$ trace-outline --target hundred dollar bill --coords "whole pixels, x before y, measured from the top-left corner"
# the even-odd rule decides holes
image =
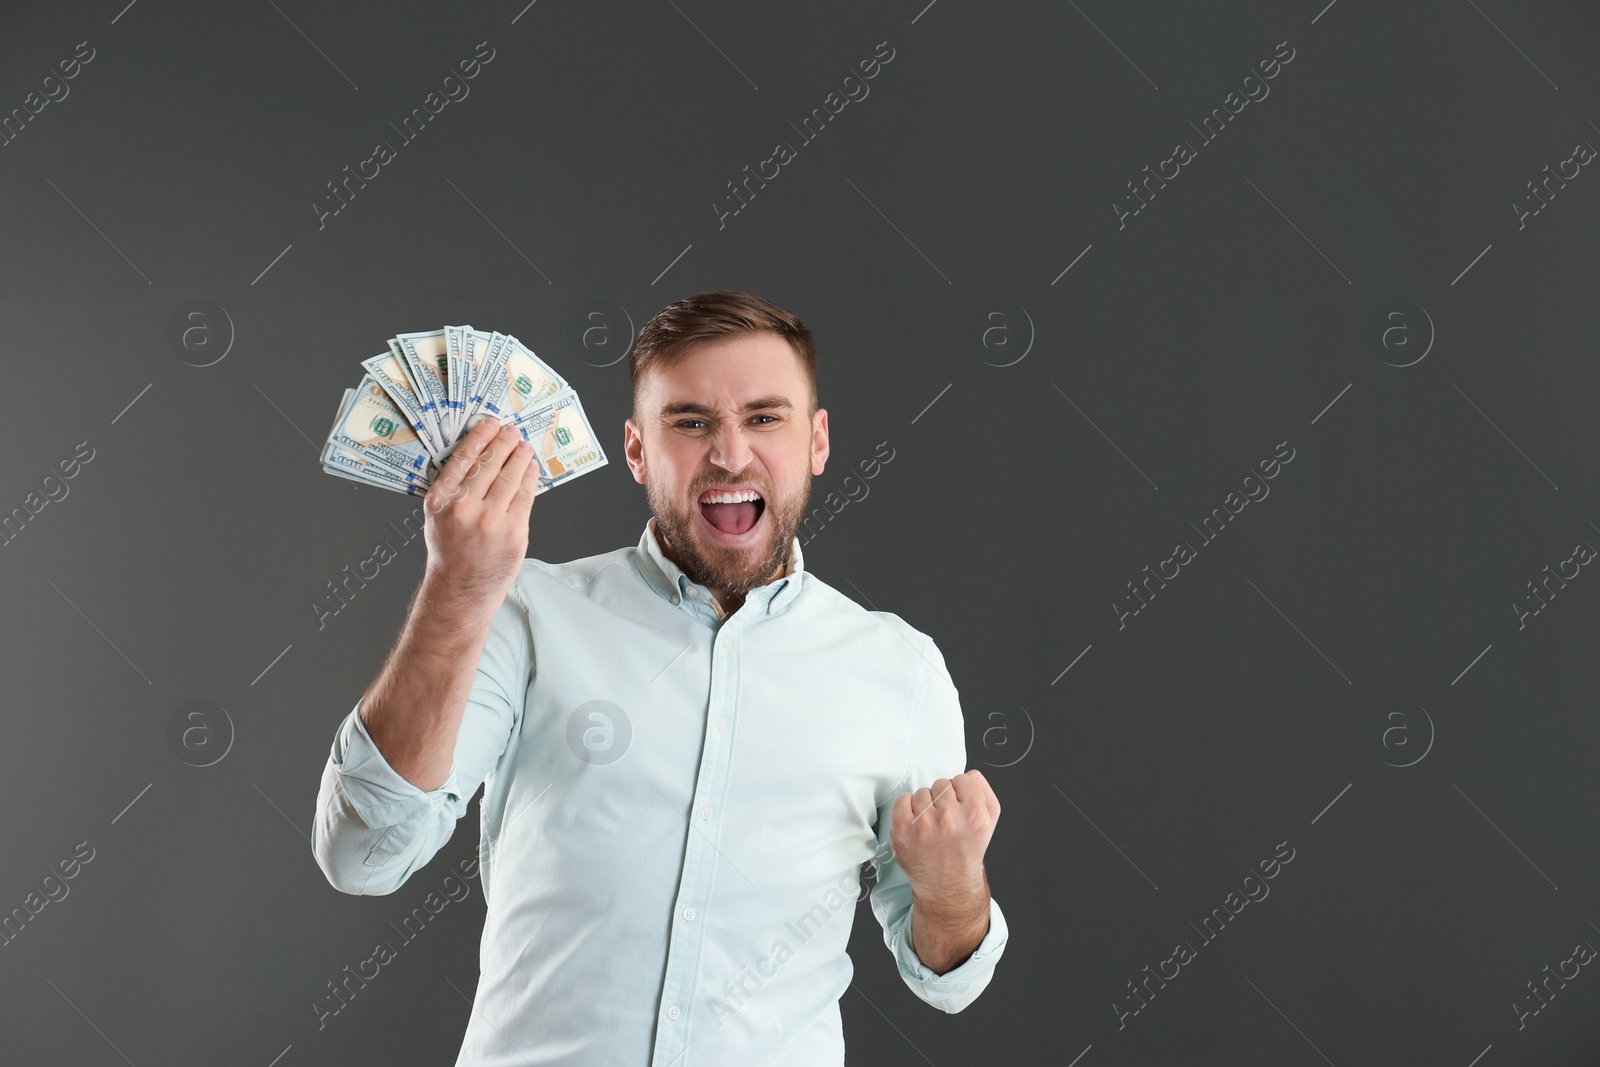
[[[544,402],[570,386],[557,372],[514,337],[508,337],[499,352],[500,358],[491,370],[495,380],[485,385],[483,409],[501,417],[520,418],[541,406]]]
[[[446,326],[444,328],[447,359],[447,381],[448,399],[456,429],[456,437],[464,430],[465,402],[471,387],[470,376],[472,368],[468,364],[464,350],[465,335],[471,326]]]
[[[395,484],[374,482],[333,468],[324,467],[325,472],[351,481],[360,484],[369,485],[400,492],[415,496],[426,496],[427,490],[416,486],[403,486]]]
[[[439,428],[431,417],[422,410],[424,400],[416,394],[402,359],[393,352],[386,352],[361,361],[361,365],[369,377],[378,383],[404,415],[406,423],[435,455],[443,446],[443,441],[439,436]]]
[[[473,381],[468,393],[463,422],[478,422],[473,416],[483,410],[483,389],[491,383],[490,374],[499,359],[502,344],[510,340],[510,336],[499,331],[469,330],[462,342],[462,349],[467,355],[467,362],[473,368],[466,373]]]
[[[401,356],[409,372],[414,388],[424,397],[424,414],[432,410],[440,430],[439,439],[442,444],[455,437],[448,401],[448,389],[446,381],[448,370],[443,329],[399,334],[389,340],[390,347]]]
[[[322,469],[327,473],[335,475],[358,483],[405,493],[409,495],[425,496],[429,487],[421,483],[410,483],[342,469],[338,466],[325,463]]]
[[[353,399],[345,408],[329,437],[330,441],[361,458],[389,468],[402,477],[411,474],[427,475],[431,453],[416,432],[408,426],[402,413],[382,386],[370,375],[365,375],[356,390]]]
[[[324,446],[321,456],[324,468],[330,472],[347,474],[357,479],[396,488],[413,487],[422,492],[431,484],[435,472],[432,464],[424,471],[402,475],[384,465],[365,458],[329,440]]]
[[[408,483],[398,479],[391,475],[381,475],[370,469],[365,471],[350,470],[333,463],[323,463],[322,468],[325,472],[359,483],[417,496],[426,495],[431,483]]]
[[[588,421],[575,391],[567,388],[513,423],[523,438],[534,443],[534,457],[541,468],[536,495],[606,464],[607,458]]]
[[[463,348],[464,362],[467,366],[466,376],[469,382],[463,409],[463,426],[476,421],[472,418],[480,410],[483,399],[482,390],[488,379],[486,373],[498,353],[498,347],[508,336],[495,331],[485,332],[468,327],[463,335]]]
[[[363,467],[367,463],[349,453],[344,453],[342,459],[333,459],[333,451],[339,448],[330,440],[324,444],[320,455],[323,471],[336,474],[358,481],[366,481],[361,472],[342,468],[348,468],[359,462]],[[330,435],[336,430],[350,404],[355,393],[354,389],[346,388],[344,392],[334,420]]]
[[[480,370],[481,379],[477,391],[477,411],[505,421],[505,412],[501,405],[508,382],[504,369],[505,362],[511,354],[511,344],[514,339],[509,334],[493,333],[487,358]]]
[[[321,454],[323,469],[327,472],[355,481],[416,495],[424,493],[432,478],[413,475],[402,476],[343,448],[330,439],[325,444]],[[353,401],[357,390],[346,388],[330,434],[339,426]]]

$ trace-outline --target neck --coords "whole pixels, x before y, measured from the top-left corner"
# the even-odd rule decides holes
[[[730,615],[741,608],[745,599],[744,595],[731,592],[708,582],[707,586],[726,616]],[[655,530],[657,542],[665,556],[682,569],[683,562],[664,533],[656,525]],[[788,573],[792,565],[792,547],[784,561],[767,577],[767,581],[771,581]]]

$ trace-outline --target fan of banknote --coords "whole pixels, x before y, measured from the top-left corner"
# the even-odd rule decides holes
[[[411,495],[424,495],[452,452],[471,428],[486,418],[515,428],[522,438],[533,443],[539,471],[537,494],[606,464],[607,459],[572,387],[552,368],[512,335],[462,326],[396,335],[387,342],[389,350],[360,362],[366,373],[357,387],[346,390],[321,458],[327,473]]]

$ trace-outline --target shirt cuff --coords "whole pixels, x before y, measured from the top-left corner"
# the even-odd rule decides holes
[[[443,798],[459,803],[460,788],[457,780],[457,768],[453,758],[446,780],[435,790],[423,791],[392,768],[369,735],[360,716],[360,701],[336,732],[330,758],[350,803],[367,826],[374,829],[394,826],[436,806],[436,801]]]
[[[904,936],[898,939],[895,952],[898,965],[906,980],[925,987],[929,995],[924,998],[937,1005],[939,1001],[953,997],[964,1002],[969,1000],[987,984],[1008,940],[1008,927],[997,901],[991,895],[989,903],[989,929],[971,955],[959,965],[944,974],[937,974],[924,965],[911,946],[914,910],[909,914]]]

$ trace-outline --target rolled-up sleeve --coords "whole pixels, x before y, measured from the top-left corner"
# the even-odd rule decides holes
[[[951,778],[967,769],[964,730],[958,694],[941,654],[930,639],[906,626],[907,636],[922,653],[925,665],[914,701],[909,764],[904,780],[878,806],[876,866],[878,879],[870,894],[872,911],[883,929],[885,942],[906,985],[922,1000],[946,1012],[955,1014],[971,1004],[987,988],[1008,939],[1008,928],[998,902],[990,896],[988,931],[968,958],[944,974],[936,974],[923,963],[912,948],[912,890],[906,874],[894,858],[890,842],[893,803],[901,793],[931,786],[938,778]]]
[[[448,776],[438,788],[424,792],[393,769],[369,735],[360,716],[361,700],[338,725],[320,783],[312,836],[313,854],[332,887],[354,895],[391,894],[443,847],[476,791],[502,756],[522,712],[529,676],[528,622],[518,587],[512,587],[493,618],[463,715]]]

